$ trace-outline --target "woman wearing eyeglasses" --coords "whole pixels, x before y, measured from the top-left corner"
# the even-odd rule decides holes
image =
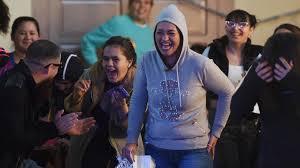
[[[225,29],[226,35],[218,39],[215,39],[204,52],[203,55],[207,56],[212,59],[216,64],[228,77],[235,86],[237,86],[245,74],[245,73],[262,50],[262,46],[255,45],[251,44],[250,36],[253,32],[257,22],[256,17],[243,10],[233,10],[225,17]],[[241,168],[239,167],[247,168],[253,167],[255,163],[257,152],[257,146],[258,124],[259,114],[253,112],[251,115],[245,117],[242,127],[238,127],[227,124],[216,146],[214,165],[215,168]],[[215,111],[217,96],[211,93],[208,96],[207,106],[209,111]]]

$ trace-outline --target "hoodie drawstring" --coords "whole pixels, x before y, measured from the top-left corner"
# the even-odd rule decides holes
[[[168,90],[168,84],[167,79],[165,71],[164,74],[163,72],[166,84],[166,88],[168,100],[169,106],[171,104],[170,99],[169,90],[168,92],[169,88]]]
[[[179,77],[179,68],[177,63],[176,67],[177,65],[176,70],[177,84],[179,93],[179,97],[180,109],[182,106],[181,92],[180,86]]]

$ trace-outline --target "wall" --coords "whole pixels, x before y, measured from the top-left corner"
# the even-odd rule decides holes
[[[4,0],[4,2],[8,5],[10,12],[11,17],[10,18],[10,27],[11,29],[11,25],[15,19],[16,18],[20,16],[31,16],[31,0]],[[5,48],[8,50],[12,51],[13,49],[12,43],[10,37],[10,31],[6,36],[0,35],[0,46]]]
[[[275,0],[235,0],[235,2],[234,7],[237,8],[245,10],[252,14],[254,14],[259,20],[263,20],[263,19],[293,11],[298,10],[298,13],[287,16],[276,18],[276,19],[265,22],[259,23],[255,30],[254,35],[253,33],[252,39],[253,43],[259,44],[263,45],[268,37],[273,34],[274,28],[283,23],[289,23],[294,24],[298,26],[300,26],[300,0]]]

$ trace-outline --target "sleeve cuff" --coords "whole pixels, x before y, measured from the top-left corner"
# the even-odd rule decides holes
[[[219,125],[214,125],[212,129],[212,133],[211,134],[218,138],[220,138],[221,133],[224,127]]]

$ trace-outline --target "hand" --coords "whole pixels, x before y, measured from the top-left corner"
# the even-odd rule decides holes
[[[124,115],[128,115],[127,114],[129,110],[128,106],[126,102],[126,99],[124,98],[118,97],[113,94],[111,98],[111,103],[114,107],[116,109]]]
[[[3,48],[0,48],[0,57],[9,57],[9,55],[7,51]]]
[[[134,160],[134,155],[136,154],[137,148],[137,144],[132,143],[130,144],[126,144],[126,145],[122,150],[122,156],[128,159],[129,162],[132,163],[136,160]]]
[[[60,135],[62,135],[64,134],[73,127],[74,127],[77,121],[78,121],[78,115],[79,117],[80,113],[73,113],[67,114],[63,116],[62,115],[64,112],[64,110],[60,110],[60,112],[59,110],[55,116],[55,118],[54,122],[58,130]]]
[[[87,92],[90,87],[91,83],[91,80],[78,80],[74,85],[74,89],[78,95],[80,97],[81,97]]]
[[[214,159],[215,149],[216,144],[218,140],[218,138],[213,135],[211,135],[209,141],[207,145],[207,150],[212,159]]]
[[[274,78],[278,81],[279,81],[283,79],[287,74],[289,72],[290,72],[293,67],[293,63],[291,60],[289,64],[283,57],[280,57],[279,59],[283,66],[281,66],[281,65],[277,63],[275,64],[274,75],[275,73]]]
[[[93,117],[89,117],[87,118],[81,119],[76,122],[74,127],[73,127],[66,132],[69,135],[81,135],[89,131],[91,127],[93,127],[94,126],[96,122],[94,118]]]
[[[271,82],[273,79],[273,74],[272,67],[267,63],[269,62],[266,61],[259,63],[255,70],[257,74],[260,78],[266,82]]]
[[[110,102],[113,107],[114,111],[118,113],[117,118],[118,116],[117,121],[121,121],[121,122],[125,120],[126,120],[128,115],[127,115],[129,110],[128,106],[126,102],[126,99],[124,98],[123,97],[118,91],[113,91],[111,94],[111,98]]]

